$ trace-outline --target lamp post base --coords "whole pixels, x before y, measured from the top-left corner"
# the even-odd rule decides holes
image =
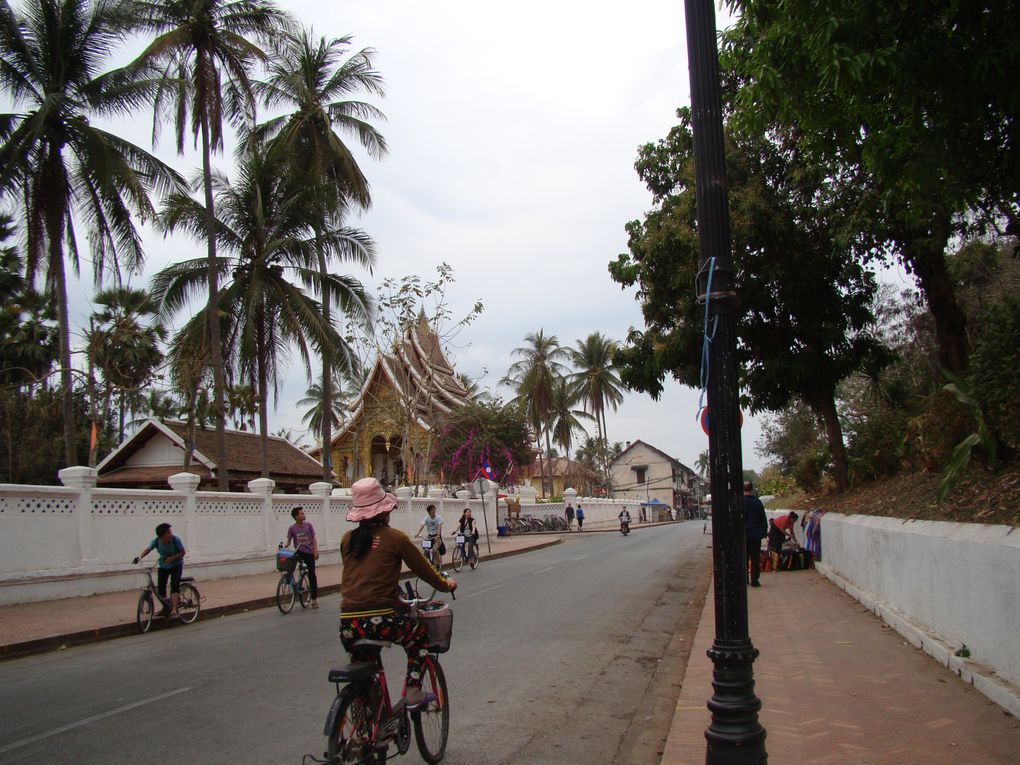
[[[714,693],[707,705],[712,714],[712,720],[705,734],[707,742],[706,765],[764,765],[768,759],[765,747],[766,731],[757,721],[762,702],[754,695],[753,663],[759,652],[749,640],[725,641],[717,639],[707,653],[714,665],[713,678]]]

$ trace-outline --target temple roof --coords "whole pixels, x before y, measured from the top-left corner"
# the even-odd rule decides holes
[[[457,378],[453,367],[443,353],[439,339],[422,311],[415,324],[410,326],[390,351],[379,350],[374,364],[368,375],[347,423],[332,439],[334,444],[349,432],[365,407],[365,399],[375,379],[382,374],[394,390],[398,399],[418,425],[427,431],[431,429],[431,422],[437,413],[448,413],[453,409],[470,401],[470,395]]]

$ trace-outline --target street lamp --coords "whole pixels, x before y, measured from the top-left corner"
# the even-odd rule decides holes
[[[753,663],[758,653],[750,641],[748,628],[746,572],[747,560],[742,502],[739,395],[736,364],[736,322],[737,306],[730,241],[715,16],[712,0],[685,0],[694,144],[696,197],[700,258],[698,294],[715,329],[709,351],[709,443],[712,514],[715,615],[715,639],[708,653],[713,663],[713,695],[708,702],[712,720],[706,731],[706,765],[761,765],[767,762],[764,728],[757,722],[761,703],[754,693]]]

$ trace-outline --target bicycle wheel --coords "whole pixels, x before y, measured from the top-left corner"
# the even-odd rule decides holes
[[[327,758],[329,762],[341,765],[356,765],[366,762],[372,762],[369,758],[371,754],[372,712],[365,696],[349,687],[341,692],[347,697],[342,701],[334,730],[327,733]]]
[[[468,561],[471,569],[475,569],[479,562],[478,544],[476,543],[472,546],[472,550]]]
[[[302,608],[307,608],[311,601],[311,592],[307,570],[301,574],[298,585],[299,599]]]
[[[178,605],[178,612],[180,620],[186,624],[192,624],[199,616],[201,597],[197,589],[192,585],[188,583],[183,583],[180,588],[180,597]]]
[[[288,614],[293,608],[295,597],[294,590],[289,580],[288,576],[284,573],[279,580],[276,592],[276,603],[280,611],[284,614]]]
[[[455,572],[460,572],[464,564],[462,548],[459,545],[454,548],[452,555],[452,565]]]
[[[137,609],[137,624],[139,629],[142,634],[146,633],[151,627],[154,614],[154,603],[152,594],[147,591],[143,591],[139,598]]]
[[[423,689],[435,696],[435,700],[411,713],[417,745],[423,759],[429,763],[438,763],[444,756],[448,738],[449,726],[449,702],[445,675],[437,657],[431,656],[426,665],[426,670],[423,680]]]

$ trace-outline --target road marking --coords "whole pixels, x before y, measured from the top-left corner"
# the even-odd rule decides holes
[[[465,600],[485,593],[500,588],[504,585],[500,584],[501,585],[496,585],[477,591],[471,593],[466,595],[462,595],[458,600]]]
[[[0,748],[0,755],[65,732],[82,727],[136,708],[172,697],[191,690],[191,687],[185,687],[127,705],[62,726],[38,735],[19,740]]]
[[[544,573],[553,570],[554,566],[550,566],[548,567],[531,573],[534,575],[536,575]]]
[[[575,557],[571,558],[571,562],[578,561],[584,559],[588,557],[587,555],[582,555]]]

